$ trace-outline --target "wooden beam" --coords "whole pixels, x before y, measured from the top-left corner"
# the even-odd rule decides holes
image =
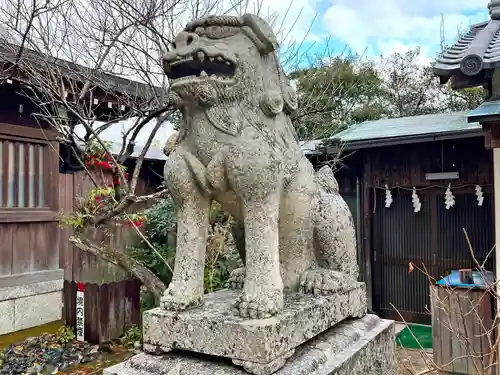
[[[373,301],[374,295],[372,261],[372,222],[371,199],[372,190],[371,186],[372,182],[372,168],[371,159],[366,156],[368,155],[364,155],[364,160],[362,174],[363,178],[361,183],[362,195],[361,209],[362,219],[362,243],[364,255],[365,279],[367,294],[367,303],[369,311],[374,311],[374,305]]]
[[[13,137],[42,140],[47,142],[57,140],[58,133],[52,129],[45,129],[33,127],[19,125],[15,125],[0,123],[0,139],[2,135]]]
[[[483,124],[483,129],[485,136],[485,148],[489,150],[500,147],[500,124]]]
[[[492,74],[488,71],[483,71],[477,75],[473,76],[468,76],[461,74],[455,75],[451,77],[451,83],[452,89],[456,90],[461,89],[482,86],[488,84],[491,79]]]
[[[6,210],[0,210],[0,223],[25,222],[53,222],[58,220],[57,216],[57,212],[48,210],[40,210],[29,208],[22,209],[16,208]]]

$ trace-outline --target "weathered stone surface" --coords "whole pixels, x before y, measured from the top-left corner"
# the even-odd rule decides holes
[[[0,301],[15,299],[53,292],[58,292],[63,289],[64,279],[60,279],[58,280],[54,280],[35,283],[23,285],[13,286],[12,287],[0,288]]]
[[[62,315],[62,309],[63,305],[62,298],[62,291],[42,294],[16,299],[14,300],[15,306],[14,327],[16,331],[29,328],[56,321],[61,319]]]
[[[59,289],[59,291],[35,295],[30,295],[26,297],[15,298],[4,301],[0,301],[0,334],[4,334],[17,331],[60,320],[62,315],[62,293]],[[19,296],[28,294],[34,290],[38,291],[52,288],[55,285],[48,285],[45,284],[38,288],[32,285],[19,287],[19,291],[12,292],[10,296],[14,295]]]
[[[284,292],[300,292],[312,294],[333,295],[356,284],[358,273],[355,232],[352,216],[346,203],[340,195],[332,170],[328,165],[317,172],[301,151],[290,117],[297,108],[297,95],[287,80],[277,54],[278,43],[272,28],[260,17],[248,14],[239,17],[225,16],[209,16],[192,21],[175,39],[172,48],[164,57],[164,69],[170,80],[170,99],[181,111],[184,117],[176,140],[166,145],[165,182],[177,207],[177,241],[175,265],[172,280],[162,300],[162,308],[172,311],[183,311],[201,303],[203,298],[204,264],[211,200],[217,200],[236,220],[235,231],[245,233],[237,243],[244,256],[246,269],[237,275],[241,280],[232,280],[230,284],[243,285],[241,295],[235,296],[238,313],[247,319],[265,318],[278,314],[284,307]]]
[[[296,354],[291,357],[283,368],[277,371],[275,375],[396,375],[394,325],[392,321],[382,320],[375,316],[369,315],[363,318],[344,322],[320,335],[298,348]],[[140,354],[126,362],[109,368],[104,371],[104,375],[244,375],[248,373],[231,364],[215,358],[191,354],[170,353],[160,356]]]
[[[6,334],[15,331],[14,324],[14,315],[15,307],[14,300],[4,301],[0,302],[0,335]]]
[[[159,308],[145,312],[143,320],[144,324],[144,349],[152,353],[167,352],[174,349],[179,349],[255,363],[266,364],[285,356],[300,345],[349,317],[363,317],[366,313],[366,294],[364,284],[360,283],[354,289],[331,296],[318,296],[299,294],[286,294],[285,307],[281,313],[271,318],[260,320],[249,320],[241,318],[234,311],[233,303],[238,291],[224,290],[206,295],[203,306],[180,313],[170,312]]]

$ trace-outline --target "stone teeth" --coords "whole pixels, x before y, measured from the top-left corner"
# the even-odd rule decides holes
[[[204,61],[205,59],[205,53],[202,51],[198,51],[197,56],[200,61]]]
[[[232,64],[228,61],[224,62],[227,64],[225,65],[230,65]]]
[[[211,62],[214,61],[214,57],[209,57],[209,59]]]
[[[223,61],[223,57],[222,56],[218,56],[217,59],[219,61]]]
[[[208,77],[208,75],[203,69],[200,74],[200,77]]]

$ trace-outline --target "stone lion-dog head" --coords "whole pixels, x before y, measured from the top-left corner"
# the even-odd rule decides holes
[[[178,108],[193,107],[205,110],[212,107],[233,105],[237,103],[248,107],[259,107],[267,116],[272,117],[280,113],[290,114],[297,109],[297,98],[294,90],[289,84],[277,57],[278,42],[272,29],[262,18],[249,14],[241,17],[227,16],[210,16],[198,19],[187,25],[184,30],[177,35],[172,44],[173,49],[165,55],[163,65],[170,82],[171,96]]]

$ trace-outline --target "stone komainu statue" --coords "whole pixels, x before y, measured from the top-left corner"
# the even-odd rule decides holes
[[[283,293],[289,291],[327,295],[352,288],[358,277],[355,234],[352,217],[346,203],[339,195],[337,183],[330,168],[324,167],[316,173],[300,148],[289,115],[297,109],[297,95],[289,84],[278,59],[276,37],[268,24],[257,16],[248,14],[241,17],[223,16],[210,16],[193,21],[175,38],[172,49],[164,58],[164,70],[170,80],[171,100],[182,113],[183,119],[174,150],[167,159],[164,172],[166,183],[176,206],[178,219],[177,248],[173,279],[162,300],[163,309],[180,311],[202,303],[206,239],[211,201],[216,199],[235,219],[234,235],[246,267],[233,273],[230,285],[244,288],[235,306],[241,317],[264,318],[277,314],[283,307]]]

